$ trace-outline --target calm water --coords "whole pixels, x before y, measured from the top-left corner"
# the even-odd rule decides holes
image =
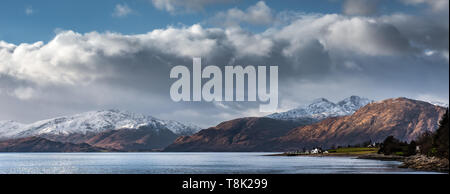
[[[59,173],[96,174],[115,174],[119,173],[134,174],[145,174],[149,173],[154,174],[178,174],[187,173],[191,174],[212,173],[275,173],[279,174],[288,173],[431,173],[429,172],[420,172],[407,169],[396,168],[401,162],[391,161],[384,161],[357,159],[349,157],[293,157],[271,156],[262,156],[269,153],[0,153],[0,173],[36,173],[55,174]]]

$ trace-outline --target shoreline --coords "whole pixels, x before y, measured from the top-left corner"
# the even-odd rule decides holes
[[[398,161],[403,163],[397,167],[399,168],[408,168],[420,171],[441,172],[445,173],[449,173],[449,160],[445,158],[430,157],[422,155],[414,155],[409,157],[393,155],[375,154],[341,153],[313,154],[295,154],[282,153],[278,154],[270,154],[264,156],[280,156],[293,157],[297,156],[310,157],[354,157],[358,159],[380,160],[383,161]]]
[[[404,159],[402,165],[398,167],[401,168],[409,168],[417,170],[421,170],[439,172],[449,173],[449,162],[448,158],[444,158],[430,157],[423,155],[413,155],[415,156],[411,156]]]
[[[362,155],[357,157],[359,159],[368,159],[388,161],[399,161],[403,163],[398,168],[408,168],[420,171],[444,172],[449,173],[449,159],[444,158],[431,157],[419,154],[406,157],[404,156],[387,155],[379,154],[370,154],[366,155]]]

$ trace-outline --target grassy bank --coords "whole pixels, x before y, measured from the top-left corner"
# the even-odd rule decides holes
[[[378,152],[378,148],[360,147],[351,147],[347,148],[341,148],[328,150],[328,154],[326,155],[350,155],[354,156],[359,155],[374,154]]]

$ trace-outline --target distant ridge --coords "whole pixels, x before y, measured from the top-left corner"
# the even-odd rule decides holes
[[[95,152],[116,151],[114,150],[106,149],[92,146],[88,144],[84,143],[80,144],[68,143],[57,142],[49,140],[44,138],[38,137],[29,137],[25,138],[0,141],[0,152]]]
[[[361,98],[353,97],[335,104],[323,99],[316,100],[310,108],[317,110],[317,115],[325,115],[329,117],[307,125],[300,123],[294,119],[276,119],[265,117],[254,117],[240,118],[223,122],[216,126],[205,129],[191,135],[182,136],[173,132],[190,127],[177,122],[168,122],[140,115],[134,115],[120,111],[96,111],[42,121],[28,125],[21,124],[13,121],[0,121],[0,135],[17,136],[4,140],[0,140],[0,151],[38,151],[67,152],[78,151],[82,152],[97,151],[155,151],[159,150],[172,151],[289,151],[315,147],[329,148],[335,146],[344,146],[362,143],[367,141],[380,142],[391,135],[403,141],[409,141],[414,139],[423,132],[435,130],[446,108],[421,101],[404,98],[389,99],[370,103],[360,108],[352,114],[343,116],[331,116],[343,110],[352,111],[359,103]],[[24,138],[20,135],[34,135]]]
[[[374,101],[362,97],[356,96],[351,96],[336,103],[331,102],[325,98],[321,98],[314,100],[311,104],[303,106],[284,112],[276,113],[266,116],[270,118],[282,120],[306,120],[308,119],[312,122],[308,124],[330,117],[343,116],[353,114],[356,110]]]
[[[105,150],[128,151],[148,151],[159,150],[165,147],[171,143],[178,137],[182,135],[191,135],[200,130],[200,128],[194,125],[174,121],[157,119],[153,117],[119,110],[103,110],[99,111],[92,111],[78,114],[39,121],[29,124],[23,124],[13,121],[0,121],[0,139],[4,144],[3,150],[24,150],[28,149],[31,151],[55,151],[59,150],[62,152],[75,150],[84,151],[101,151]]]

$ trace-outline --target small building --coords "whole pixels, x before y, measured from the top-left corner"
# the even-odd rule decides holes
[[[316,154],[320,153],[319,149],[317,148],[315,148],[311,150],[311,154]]]
[[[367,147],[372,148],[376,147],[376,142],[372,142],[372,143],[367,146]]]

